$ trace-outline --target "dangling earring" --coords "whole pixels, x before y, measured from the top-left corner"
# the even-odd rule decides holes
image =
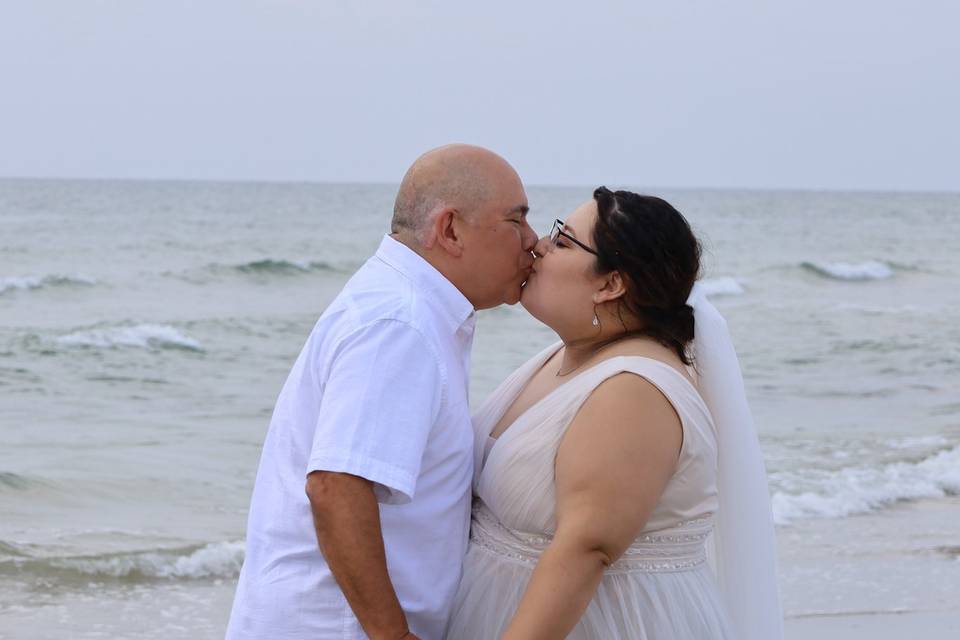
[[[594,313],[592,323],[593,326],[597,327],[600,325],[600,321],[596,311],[596,304],[594,307]]]

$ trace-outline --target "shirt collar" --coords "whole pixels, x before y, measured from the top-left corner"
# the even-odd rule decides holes
[[[379,259],[395,269],[410,280],[418,289],[428,291],[436,295],[428,297],[432,306],[437,307],[448,322],[451,332],[455,333],[462,329],[472,334],[475,318],[475,310],[467,298],[442,274],[432,265],[410,248],[386,234],[381,242],[375,255]]]

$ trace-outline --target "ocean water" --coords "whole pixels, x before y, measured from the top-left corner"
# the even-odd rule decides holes
[[[222,638],[243,551],[245,517],[261,445],[276,395],[318,315],[354,270],[374,251],[388,223],[395,186],[383,185],[260,184],[1,180],[0,185],[0,638]],[[655,190],[685,213],[706,245],[704,281],[734,334],[768,467],[781,551],[781,584],[788,617],[871,611],[960,610],[960,334],[960,195]],[[510,371],[555,338],[517,306],[481,312],[474,349],[471,396],[475,405]],[[590,188],[528,188],[532,223],[540,232],[590,196]]]

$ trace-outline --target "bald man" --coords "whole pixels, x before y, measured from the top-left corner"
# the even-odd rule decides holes
[[[469,361],[476,310],[517,302],[531,266],[536,235],[526,222],[527,200],[520,178],[507,162],[485,148],[452,144],[423,154],[407,171],[397,195],[390,233],[320,317],[280,393],[263,449],[248,520],[246,552],[226,636],[230,640],[265,639],[441,639],[457,587],[468,539],[474,454],[467,395]]]

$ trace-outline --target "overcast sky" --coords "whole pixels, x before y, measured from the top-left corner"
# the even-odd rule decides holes
[[[424,149],[454,140],[487,145],[507,157],[530,184],[618,184],[661,187],[731,187],[833,189],[960,190],[960,2],[867,0],[588,2],[452,2],[258,0],[1,0],[0,5],[0,176],[27,176],[398,182],[409,162]]]

